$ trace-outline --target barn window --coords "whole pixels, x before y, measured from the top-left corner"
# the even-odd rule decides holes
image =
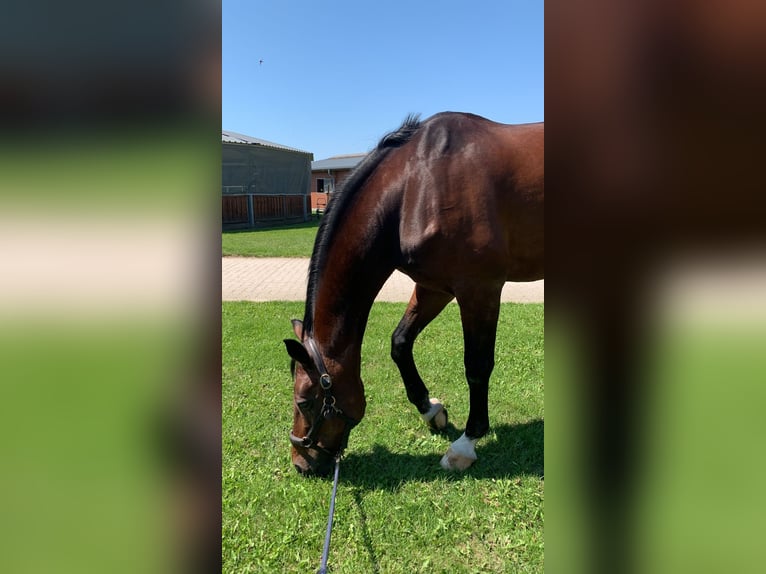
[[[317,178],[317,193],[330,193],[334,192],[334,178]]]

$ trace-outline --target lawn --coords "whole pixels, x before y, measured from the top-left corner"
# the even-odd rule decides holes
[[[329,568],[336,573],[542,572],[544,568],[543,389],[544,305],[503,304],[501,312],[495,369],[490,386],[491,432],[477,444],[478,462],[465,473],[447,473],[438,466],[440,457],[463,430],[468,409],[468,394],[464,378],[458,307],[452,304],[424,331],[415,347],[416,360],[433,396],[443,399],[453,425],[445,435],[430,433],[407,400],[397,369],[389,357],[389,337],[404,310],[405,304],[377,303],[373,307],[363,348],[363,375],[368,403],[367,415],[352,433],[341,469]],[[292,420],[292,385],[282,339],[292,335],[289,319],[303,315],[303,303],[223,303],[223,571],[229,573],[252,572],[315,572],[321,555],[331,484],[328,480],[302,478],[291,467],[287,436]]]
[[[254,230],[222,232],[222,256],[282,257],[310,257],[319,223],[315,220],[300,224],[284,227]]]

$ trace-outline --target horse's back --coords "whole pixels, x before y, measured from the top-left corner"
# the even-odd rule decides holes
[[[400,267],[418,282],[432,282],[434,286],[456,280],[456,274],[481,279],[527,281],[541,278],[543,273],[544,179],[544,123],[515,125],[500,124],[472,114],[443,113],[428,119],[410,143],[398,151],[405,160],[399,232],[402,261]]]

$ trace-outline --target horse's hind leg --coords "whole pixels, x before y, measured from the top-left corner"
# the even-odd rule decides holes
[[[404,383],[409,401],[415,406],[429,425],[435,429],[443,429],[447,423],[446,413],[438,399],[429,399],[429,393],[416,367],[412,353],[414,342],[418,335],[444,308],[452,299],[453,295],[428,289],[420,285],[416,285],[405,313],[392,336],[391,356],[398,367]]]
[[[477,459],[474,447],[478,439],[485,435],[489,429],[488,404],[488,383],[493,370],[497,323],[499,315],[501,283],[497,291],[477,290],[464,294],[458,294],[464,338],[464,359],[466,376],[469,388],[470,410],[464,434],[453,443],[441,461],[442,467],[448,470],[465,470]]]

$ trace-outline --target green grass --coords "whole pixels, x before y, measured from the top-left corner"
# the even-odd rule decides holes
[[[440,468],[438,460],[463,430],[468,411],[468,394],[464,376],[458,307],[452,304],[423,332],[415,348],[416,360],[433,396],[442,399],[454,424],[446,434],[431,434],[408,401],[396,368],[389,356],[389,338],[406,305],[380,302],[373,307],[364,344],[362,373],[368,403],[366,417],[352,433],[341,469],[330,559],[332,573],[543,572],[543,515],[543,377],[544,305],[502,305],[495,367],[490,386],[491,432],[477,444],[478,462],[465,473],[447,473]],[[292,468],[287,437],[292,421],[292,385],[282,339],[292,336],[289,318],[303,316],[303,303],[223,303],[223,571],[229,573],[252,572],[315,572],[321,555],[331,487],[329,480],[302,478]]]
[[[319,222],[315,220],[287,227],[256,230],[222,232],[222,256],[282,257],[310,257]]]

